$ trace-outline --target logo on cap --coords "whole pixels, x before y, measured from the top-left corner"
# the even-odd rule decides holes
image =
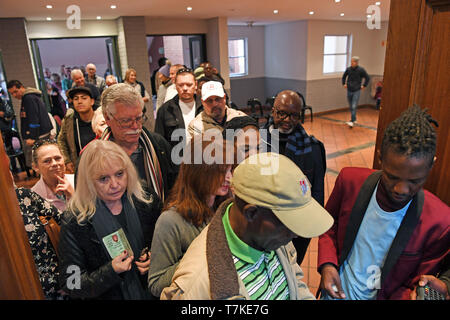
[[[307,182],[306,183],[305,179],[301,179],[299,183],[302,190],[302,194],[305,195],[306,195],[308,189]]]

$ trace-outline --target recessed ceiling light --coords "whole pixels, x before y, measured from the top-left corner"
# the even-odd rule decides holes
[[[53,19],[51,17],[47,17],[46,19],[47,21],[51,21]]]
[[[342,0],[335,0],[335,3],[338,3]]]
[[[274,14],[278,14],[279,11],[278,10],[274,10],[273,12]]]
[[[312,15],[314,14],[314,11],[310,11],[309,14]]]
[[[345,14],[344,13],[340,13],[340,16],[344,16]]]
[[[97,20],[101,20],[103,18],[101,16],[97,16],[96,18]]]
[[[375,3],[375,5],[380,6],[381,5],[381,1],[380,3],[379,1]]]
[[[187,11],[192,11],[194,9],[191,7],[187,7]]]
[[[48,9],[52,9],[54,7],[51,5],[46,5],[47,10]]]
[[[118,7],[115,5],[111,5],[110,7],[111,9],[115,9]]]

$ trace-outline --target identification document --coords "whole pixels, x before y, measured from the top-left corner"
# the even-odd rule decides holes
[[[105,246],[112,259],[113,259],[124,252],[126,250],[129,256],[134,256],[132,249],[130,245],[122,228],[118,229],[120,230],[106,236],[102,239]]]

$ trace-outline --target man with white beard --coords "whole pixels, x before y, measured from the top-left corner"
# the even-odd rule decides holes
[[[271,116],[264,128],[266,130],[267,140],[262,139],[262,142],[267,144],[267,151],[282,154],[291,159],[302,171],[306,175],[311,186],[311,193],[313,198],[323,206],[324,204],[324,179],[326,168],[326,157],[323,143],[313,136],[308,135],[300,122],[302,106],[302,100],[296,92],[289,90],[284,90],[277,95],[272,110]],[[294,245],[297,251],[297,261],[299,265],[301,264],[310,241],[310,239],[300,237],[293,240]]]
[[[108,126],[100,139],[113,141],[122,147],[130,157],[136,168],[142,184],[145,191],[149,192],[153,197],[153,202],[157,208],[162,209],[162,205],[176,178],[178,170],[171,160],[171,146],[161,135],[149,131],[141,125],[145,122],[145,116],[143,113],[143,107],[144,103],[140,95],[130,86],[123,83],[119,83],[107,88],[103,93],[101,102],[103,115]]]

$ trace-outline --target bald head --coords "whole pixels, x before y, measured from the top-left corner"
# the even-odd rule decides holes
[[[89,77],[93,78],[96,73],[96,66],[94,64],[90,63],[86,65],[86,70],[89,76]]]
[[[275,100],[274,102],[274,106],[276,106],[280,107],[281,105],[286,106],[291,106],[297,110],[299,112],[301,111],[302,105],[302,101],[297,93],[291,90],[284,90],[277,95]]]
[[[300,121],[300,114],[302,107],[302,101],[298,94],[291,90],[284,90],[277,95],[274,103],[274,107],[272,110],[272,114],[274,122],[274,127],[280,130],[281,133],[290,134]]]

